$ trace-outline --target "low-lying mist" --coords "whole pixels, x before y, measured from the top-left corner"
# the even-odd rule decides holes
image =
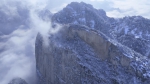
[[[11,3],[11,0],[9,3],[8,0],[3,0],[1,4],[0,5],[0,11],[4,16],[5,14],[7,15],[5,19],[6,19],[4,25],[8,23],[11,27],[9,28],[13,29],[12,33],[5,35],[1,35],[0,38],[0,84],[7,84],[14,78],[19,77],[23,79],[29,83],[30,84],[36,84],[36,72],[34,51],[35,39],[38,32],[39,32],[43,35],[48,35],[50,29],[52,31],[50,19],[49,21],[45,21],[41,18],[38,15],[38,11],[43,10],[43,6],[40,5],[38,6],[33,5],[36,3],[30,3],[30,4],[26,1],[27,2],[22,2],[18,0],[16,0],[16,4],[15,2]],[[14,5],[20,3],[22,8],[26,9],[29,11],[28,16],[26,19],[22,19],[23,16],[22,15],[24,12],[21,14],[18,14],[19,9],[18,5]],[[26,20],[25,24],[23,23],[18,23],[17,26],[12,25],[14,24],[9,23],[9,18],[10,18],[12,22],[14,18],[16,18],[16,17],[22,20],[20,21]],[[5,7],[5,10],[2,10],[3,7]],[[11,5],[8,4],[12,3],[11,4]],[[0,31],[2,29],[1,27]],[[10,12],[8,11],[11,10]],[[18,28],[13,28],[16,27]],[[24,28],[27,27],[29,28]],[[13,16],[12,14],[13,12]]]

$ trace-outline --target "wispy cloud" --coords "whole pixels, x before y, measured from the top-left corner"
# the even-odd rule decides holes
[[[123,12],[120,12],[116,10],[109,11],[107,12],[109,16],[116,17],[120,16],[118,17],[131,16],[136,16],[134,15],[138,16],[137,15],[143,16],[147,18],[150,18],[150,14],[149,16],[150,10],[149,12],[150,8],[150,4],[149,0],[141,0],[143,1],[139,0],[112,0],[110,1],[114,4],[111,5],[113,9],[114,8],[118,8]]]
[[[3,52],[0,52],[0,84],[8,84],[9,81],[16,77],[20,77],[24,79],[30,84],[36,84],[36,78],[35,61],[34,50],[35,38],[38,32],[40,32],[45,35],[49,33],[48,32],[51,26],[50,27],[50,22],[46,22],[37,16],[37,10],[40,10],[44,8],[43,5],[39,5],[38,2],[28,2],[24,1],[26,2],[19,2],[25,9],[29,9],[30,7],[29,13],[29,17],[30,24],[28,24],[29,28],[25,29],[20,28],[20,26],[22,26],[25,24],[20,24],[19,28],[15,28],[18,30],[16,30],[12,33],[8,35],[2,36],[0,37],[1,39],[0,44],[1,48],[5,48],[4,49],[0,49]],[[11,15],[11,13],[7,13],[8,16],[12,17],[14,17],[18,14],[18,10],[16,6],[14,4],[17,4],[14,1],[12,5],[8,5],[10,2],[7,2],[10,0],[3,0],[4,2],[5,3],[1,3],[1,7],[0,11],[4,12],[5,13],[12,9],[12,6],[16,9],[11,11],[15,14],[12,16]],[[4,6],[4,8],[7,6],[7,10],[5,9],[3,9]],[[15,0],[18,1],[20,0]],[[23,18],[22,20],[24,20]],[[28,4],[29,3],[31,4]],[[2,41],[3,40],[5,41]]]
[[[31,0],[24,1],[20,1],[18,0],[12,1],[11,5],[7,5],[9,4],[11,0],[2,0],[5,2],[1,3],[1,4],[0,11],[4,12],[4,13],[8,11],[6,10],[1,10],[2,9],[6,7],[6,4],[8,7],[6,8],[10,11],[12,6],[16,8],[17,9],[11,11],[15,13],[13,14],[15,15],[11,16],[11,13],[6,14],[11,17],[16,17],[17,13],[20,18],[21,16],[22,17],[21,15],[19,16],[18,11],[19,10],[17,6],[17,5],[14,4],[20,3],[22,8],[30,10],[29,11],[28,16],[28,20],[26,21],[29,21],[27,25],[28,25],[29,28],[23,28],[21,27],[26,25],[24,24],[17,23],[21,26],[17,26],[18,28],[14,28],[17,30],[14,30],[11,34],[2,36],[0,36],[1,41],[0,42],[0,50],[2,50],[2,52],[0,52],[0,84],[8,84],[13,78],[20,77],[24,79],[30,84],[36,84],[36,75],[35,58],[35,54],[34,50],[35,40],[37,33],[40,32],[43,36],[47,37],[51,33],[56,33],[62,27],[58,25],[57,26],[56,28],[51,28],[51,22],[47,20],[45,21],[41,18],[39,16],[39,11],[44,10],[46,6],[45,4],[47,1],[36,0],[30,1]],[[44,38],[44,40],[48,40],[45,38]],[[21,20],[25,20],[27,19],[23,19]],[[12,26],[12,27],[16,27],[16,26]],[[10,24],[12,23],[7,22]],[[47,44],[49,43],[44,43]],[[48,16],[47,18],[49,18]],[[49,41],[45,41],[47,42]]]
[[[15,77],[19,77],[23,78],[28,81],[28,82],[33,83],[36,77],[35,71],[35,67],[34,52],[34,46],[33,46],[35,38],[32,30],[26,30],[26,31],[18,29],[19,30],[17,30],[11,34],[7,36],[6,41],[1,44],[5,46],[5,50],[4,51],[0,53],[0,74],[0,84],[6,84]],[[32,78],[32,80],[28,80],[31,78]],[[5,39],[4,37],[3,39]]]

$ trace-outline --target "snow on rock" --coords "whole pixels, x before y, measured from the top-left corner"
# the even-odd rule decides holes
[[[129,29],[126,25],[125,30],[125,34],[127,34],[129,30]]]
[[[59,35],[51,35],[54,37],[49,37],[49,46],[47,47],[42,46],[42,43],[41,36],[36,40],[36,45],[35,49],[37,65],[37,68],[42,75],[45,82],[49,84],[50,83],[55,84],[62,83],[66,83],[70,84],[73,83],[77,84],[92,83],[96,84],[103,83],[101,84],[126,83],[133,83],[135,80],[137,84],[141,83],[143,79],[148,80],[149,78],[150,77],[144,78],[143,77],[145,73],[144,70],[149,71],[148,67],[150,62],[145,58],[141,58],[141,55],[132,50],[125,46],[114,41],[110,39],[102,33],[94,29],[89,28],[85,26],[69,24],[71,25],[68,27],[64,27],[65,29],[57,33]],[[138,56],[137,60],[133,59]],[[115,43],[116,45],[113,44]],[[135,79],[130,79],[133,78]]]
[[[90,27],[93,28],[94,28],[95,24],[95,22],[96,21],[92,20],[89,22],[91,23]]]
[[[80,18],[78,19],[81,24],[86,24],[86,19],[84,18]]]
[[[76,21],[74,21],[73,24],[80,24]]]
[[[90,47],[85,47],[81,46],[81,44],[83,40],[86,43],[82,44],[83,45],[90,45],[92,48],[97,50],[95,51],[91,51],[102,55],[92,55],[90,56],[95,56],[96,58],[100,58],[111,63],[112,66],[119,67],[116,65],[120,65],[127,68],[128,69],[130,69],[129,72],[134,72],[132,73],[137,74],[134,78],[132,74],[133,79],[131,84],[133,83],[133,81],[138,84],[141,80],[145,80],[144,75],[144,74],[148,74],[144,71],[149,71],[149,65],[150,67],[149,61],[150,53],[149,55],[150,50],[150,46],[148,46],[150,41],[150,20],[142,17],[140,16],[136,16],[120,18],[114,19],[116,18],[111,18],[106,16],[106,12],[102,10],[96,9],[94,9],[91,5],[83,3],[83,2],[80,3],[76,2],[72,2],[72,3],[68,5],[61,11],[53,15],[52,20],[52,22],[56,22],[62,24],[72,24],[81,25],[85,28],[85,32],[83,28],[77,32],[76,31],[77,36],[71,36],[74,35],[76,30],[72,30],[72,33],[70,31],[69,35],[65,36],[67,40],[63,40],[63,45],[60,40],[60,43],[63,51],[64,49],[71,50],[75,53],[76,53],[75,57],[79,57],[76,59],[80,60],[82,59],[79,58],[83,58],[82,61],[84,61],[85,62],[80,63],[79,64],[86,69],[81,69],[84,71],[89,71],[89,73],[93,75],[94,74],[101,73],[96,70],[98,67],[93,69],[96,71],[92,71],[91,68],[92,67],[94,63],[88,64],[89,59],[87,53],[89,54],[91,52],[86,52],[86,49],[84,52],[84,48],[89,49],[90,51]],[[88,78],[84,78],[81,80],[83,84],[90,81],[86,79]],[[64,79],[60,77],[59,76],[56,77],[61,81],[63,81],[67,79],[68,78]],[[59,49],[54,48],[57,47],[53,45],[54,51],[59,50]],[[119,81],[115,79],[115,78],[112,79],[115,83]],[[80,27],[78,26],[74,26],[74,28],[78,29]],[[82,41],[81,40],[77,40],[78,36],[79,36]],[[137,75],[141,79],[140,81],[138,78],[137,80]],[[87,57],[87,59],[82,57],[82,55],[83,56]],[[104,74],[104,77],[101,76],[102,80],[105,76]],[[67,66],[66,69],[71,68]],[[92,33],[88,36],[85,36],[89,34],[90,33]],[[79,45],[82,48],[78,48]],[[109,75],[111,74],[109,73],[105,73]],[[56,45],[59,43],[57,41]],[[65,58],[69,60],[71,59],[67,58]],[[66,66],[66,65],[63,65],[63,67]],[[79,70],[77,69],[76,69],[77,72]],[[72,71],[69,72],[74,72],[74,70]],[[98,36],[96,35],[100,35],[100,37]],[[60,52],[58,53],[62,53],[64,52]],[[103,37],[103,40],[99,40],[102,39]],[[78,66],[78,63],[74,63],[77,64]],[[109,83],[111,82],[106,81]],[[59,21],[56,20],[59,19]],[[61,59],[61,57],[58,58]],[[109,60],[106,59],[109,58]],[[53,79],[53,77],[50,78]],[[91,27],[89,28],[86,27]],[[76,42],[77,44],[74,43]],[[64,47],[62,46],[65,45]],[[109,52],[108,50],[109,47]],[[80,52],[81,54],[78,53]],[[90,58],[93,59],[95,58]]]

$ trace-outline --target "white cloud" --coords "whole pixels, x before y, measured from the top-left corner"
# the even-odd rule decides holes
[[[123,17],[124,16],[128,16],[139,15],[143,16],[147,18],[150,18],[150,15],[147,15],[150,13],[149,9],[150,11],[150,4],[149,0],[111,0],[112,4],[113,2],[112,8],[119,8],[122,12],[119,13],[119,11],[117,12],[116,10],[117,15],[114,15],[114,10],[108,12],[108,15],[110,15],[114,17],[118,17],[118,15]]]
[[[91,4],[96,8],[99,9],[104,9],[107,13],[108,16],[117,18],[127,16],[131,16],[138,15],[148,18],[150,18],[150,10],[149,12],[150,8],[150,4],[149,0],[84,0],[84,2]],[[64,2],[69,3],[70,2],[75,0],[73,0],[69,0],[70,1],[68,2],[68,0],[65,0]],[[83,0],[76,0],[77,1],[79,2]]]
[[[0,55],[0,84],[8,84],[9,81],[16,77],[20,77],[24,79],[30,84],[36,84],[36,79],[35,54],[34,50],[35,40],[37,34],[39,31],[42,35],[47,36],[48,36],[48,33],[56,33],[61,27],[62,26],[58,26],[55,29],[51,28],[51,24],[50,21],[44,21],[40,18],[37,16],[38,11],[44,9],[46,5],[42,5],[38,3],[42,1],[40,1],[36,2],[35,0],[32,2],[25,2],[23,3],[23,7],[30,8],[30,11],[29,16],[30,24],[28,24],[30,28],[26,29],[19,28],[9,35],[7,35],[0,37],[0,38],[4,40],[5,38],[5,41],[0,41],[0,51],[2,47],[5,50],[1,52]],[[3,6],[8,5],[6,2]],[[31,4],[26,4],[29,3]],[[10,8],[9,5],[8,7]],[[48,39],[43,39],[46,40]],[[44,4],[43,2],[42,4]],[[21,26],[23,26],[22,24]],[[45,41],[47,42],[49,41]],[[49,43],[45,43],[47,44]],[[32,4],[34,5],[31,5]],[[25,6],[26,5],[28,6]]]
[[[36,84],[35,82],[36,78],[35,65],[34,48],[35,39],[37,32],[42,31],[40,32],[44,33],[48,32],[49,27],[50,27],[48,23],[46,23],[37,17],[35,18],[32,16],[37,12],[32,12],[31,10],[30,15],[30,20],[32,23],[30,24],[30,28],[25,30],[21,29],[18,29],[11,34],[0,38],[7,40],[3,42],[0,42],[0,46],[3,46],[0,48],[5,48],[5,50],[4,51],[0,53],[0,84],[8,84],[9,81],[16,77],[20,77],[24,79],[30,84]],[[5,6],[9,6],[7,7],[10,11],[12,8],[6,3],[2,5]],[[14,11],[14,14],[17,14],[16,10],[12,10],[13,13]],[[11,15],[11,13],[7,14],[10,15]],[[5,11],[2,12],[6,12],[6,9]],[[39,24],[40,22],[40,26]],[[33,9],[33,6],[32,7]]]
[[[29,82],[28,78],[32,78],[34,80],[29,83],[34,82],[34,81],[36,77],[35,72],[35,60],[33,59],[34,57],[34,50],[31,50],[34,48],[32,44],[34,44],[33,35],[34,35],[31,31],[31,30],[24,31],[19,29],[17,30],[13,33],[8,36],[9,39],[5,42],[0,45],[4,45],[6,48],[6,50],[2,52],[1,51],[0,58],[0,63],[1,67],[0,68],[1,72],[0,73],[4,73],[5,74],[0,74],[0,84],[7,84],[12,78],[16,77],[20,77],[25,79]],[[28,51],[30,52],[32,53],[28,53]]]
[[[61,10],[68,5],[66,4],[68,3],[64,3],[59,6],[51,9],[50,11],[53,13],[55,13]]]
[[[71,2],[75,1],[80,2],[82,1],[93,5],[95,7],[99,9],[103,9],[107,11],[105,12],[108,12],[108,15],[112,17],[113,15],[113,17],[117,17],[119,14],[119,17],[130,16],[136,15],[140,15],[145,17],[150,18],[149,12],[150,8],[150,4],[149,0],[62,0],[64,1],[56,0],[22,0],[22,2],[26,3],[30,8],[30,6],[39,7],[41,9],[45,8],[46,7],[53,12],[56,12],[60,10],[64,7]],[[3,0],[1,1],[6,3],[8,0],[7,0]],[[117,14],[118,15],[114,15],[114,10]],[[119,9],[123,12],[121,12],[115,9]],[[15,8],[12,8],[12,10],[15,10]],[[21,0],[14,0],[16,1],[20,1]],[[15,1],[13,0],[9,0],[10,1]],[[135,12],[130,12],[133,11]],[[133,10],[130,10],[131,9]]]

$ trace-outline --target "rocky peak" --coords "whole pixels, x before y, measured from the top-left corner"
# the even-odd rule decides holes
[[[52,21],[55,22],[63,24],[70,24],[68,23],[76,24],[85,25],[91,28],[99,28],[105,26],[103,25],[107,25],[104,22],[107,17],[105,11],[101,10],[103,9],[96,10],[98,9],[93,8],[93,6],[85,3],[83,2],[80,3],[76,2],[72,2],[72,3],[68,5],[61,11],[53,15],[55,16],[52,17]]]
[[[38,16],[43,20],[46,21],[50,21],[53,14],[47,9],[44,9],[38,12]]]
[[[7,84],[27,84],[26,81],[20,78],[15,78],[9,83]]]

